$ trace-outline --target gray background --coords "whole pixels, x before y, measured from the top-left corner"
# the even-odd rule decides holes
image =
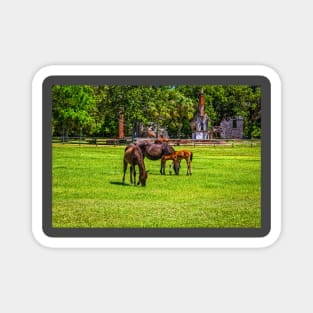
[[[151,4],[146,1],[38,1],[1,1],[0,14],[1,143],[1,187],[0,210],[1,254],[0,263],[1,312],[161,312],[202,312],[210,310],[214,312],[261,312],[290,311],[307,312],[312,311],[312,212],[310,179],[312,172],[310,139],[312,108],[312,38],[310,30],[313,26],[311,5],[309,1],[168,1],[160,0]],[[265,249],[141,250],[71,249],[67,250],[43,248],[34,241],[31,232],[31,79],[38,68],[50,64],[263,64],[271,66],[279,72],[283,83],[283,192],[283,231],[280,239],[274,246]]]

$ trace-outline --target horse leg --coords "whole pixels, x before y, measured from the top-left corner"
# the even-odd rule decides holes
[[[123,175],[122,184],[124,184],[125,180],[125,174],[127,170],[127,161],[126,163],[124,159],[124,174]]]
[[[189,174],[189,168],[190,164],[188,159],[186,159],[187,169],[187,177]]]
[[[181,164],[181,158],[177,158],[174,162],[174,165],[176,169],[175,172],[176,175],[179,175]]]
[[[189,174],[189,165],[188,160],[186,157],[185,161],[186,159],[187,171],[186,175],[188,176]]]
[[[139,175],[137,185],[140,185],[141,181],[141,179],[139,178],[141,178],[140,174],[141,174],[140,170],[140,166],[138,163]]]
[[[136,173],[135,166],[134,164],[133,169],[134,183],[135,186],[136,184]]]
[[[130,181],[132,185],[133,183],[133,166],[130,166]]]

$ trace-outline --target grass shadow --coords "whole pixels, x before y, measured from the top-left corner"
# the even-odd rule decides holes
[[[114,181],[110,181],[110,184],[117,185],[125,186],[129,186],[129,184],[125,183],[124,184],[121,182]]]
[[[127,187],[134,186],[134,185],[129,183],[125,183],[123,184],[122,182],[116,181],[110,181],[110,184],[115,185],[117,185]]]

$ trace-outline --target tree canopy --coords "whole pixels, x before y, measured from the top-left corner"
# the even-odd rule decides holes
[[[205,99],[205,111],[209,118],[209,126],[219,125],[223,118],[241,116],[244,120],[244,136],[259,138],[261,134],[261,91],[259,86],[235,85],[205,85],[201,86],[191,85],[167,86],[142,86],[120,85],[103,85],[99,86],[83,85],[54,85],[52,91],[52,135],[57,136],[74,136],[80,133],[91,136],[118,137],[118,123],[119,115],[123,112],[125,125],[125,136],[131,136],[138,124],[147,126],[152,123],[166,129],[172,138],[191,137],[191,130],[190,123],[199,105],[198,97],[201,90],[203,90]]]

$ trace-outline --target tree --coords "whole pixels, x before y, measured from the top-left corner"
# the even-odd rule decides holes
[[[181,138],[182,134],[183,128],[185,133],[190,133],[190,129],[189,122],[194,115],[195,110],[194,105],[194,101],[190,98],[185,96],[183,92],[173,87],[170,92],[170,102],[169,100],[171,110],[170,115],[171,117],[169,125],[170,124],[177,129],[177,138]]]
[[[138,85],[134,86],[128,85],[103,85],[99,86],[83,85],[55,85],[52,90],[53,106],[52,131],[54,135],[74,135],[83,130],[84,134],[91,135],[99,135],[109,137],[118,135],[118,124],[120,113],[124,114],[125,130],[125,136],[134,135],[142,125],[155,124],[158,128],[166,128],[172,137],[191,136],[190,122],[199,106],[199,93],[203,88],[205,100],[205,112],[209,118],[209,126],[218,125],[223,118],[239,116],[244,118],[245,136],[259,137],[261,132],[261,90],[259,86],[236,85],[180,85],[152,86]]]
[[[53,88],[53,103],[52,110],[53,120],[52,122],[53,128],[56,132],[61,133],[67,137],[74,132],[77,132],[82,129],[87,132],[92,133],[95,127],[95,118],[97,115],[97,111],[94,90],[91,86],[72,85],[68,86],[56,85]]]

